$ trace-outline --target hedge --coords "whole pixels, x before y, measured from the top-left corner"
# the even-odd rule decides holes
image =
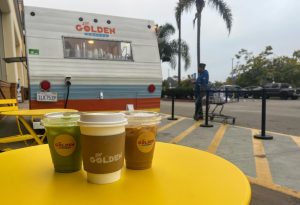
[[[174,96],[178,99],[192,99],[194,96],[194,92],[193,88],[187,87],[178,87],[170,89],[162,90],[162,97],[166,97],[164,96],[170,97]]]

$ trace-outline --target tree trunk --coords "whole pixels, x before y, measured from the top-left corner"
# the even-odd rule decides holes
[[[181,14],[180,14],[178,26],[179,35],[178,42],[178,85],[180,85],[181,81]]]
[[[201,13],[198,13],[197,24],[197,68],[198,66],[201,62],[200,43],[200,39],[201,23]]]

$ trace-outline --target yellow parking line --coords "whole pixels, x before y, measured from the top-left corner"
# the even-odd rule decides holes
[[[283,137],[290,137],[291,135],[290,134],[286,134],[272,131],[267,131],[265,132],[269,134],[273,134]],[[251,130],[261,131],[259,129],[255,128],[244,127],[242,126],[234,125],[234,127],[246,129]],[[294,137],[299,137],[300,139],[300,136],[296,136]]]
[[[158,129],[158,133],[159,132],[163,131],[173,126],[183,120],[187,118],[183,117],[181,118],[180,118],[177,120],[173,121],[170,123],[169,123],[166,125]]]
[[[255,160],[256,168],[257,181],[258,180],[264,183],[272,183],[272,175],[269,166],[268,160],[267,160],[262,140],[253,138],[252,136],[253,148],[254,156]],[[253,136],[258,133],[258,131],[254,129],[252,129],[252,135]]]
[[[253,178],[248,176],[248,180],[253,184],[256,184],[265,187],[269,189],[283,193],[297,198],[300,198],[300,192],[283,186],[281,186],[277,184],[272,183],[264,182],[256,178]]]
[[[189,134],[197,128],[198,128],[203,121],[199,121],[195,123],[190,127],[184,131],[182,132],[171,140],[169,143],[177,143],[183,139]]]
[[[300,137],[292,136],[291,137],[296,144],[300,147]]]
[[[228,125],[226,124],[222,124],[216,133],[213,140],[208,148],[208,152],[213,153],[215,153],[220,143],[221,142],[228,127]]]

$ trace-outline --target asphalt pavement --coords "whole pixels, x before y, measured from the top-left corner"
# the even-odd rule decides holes
[[[265,141],[252,138],[260,130],[213,122],[208,122],[214,127],[208,128],[198,126],[204,123],[203,121],[195,121],[189,117],[175,116],[179,119],[175,121],[166,120],[169,115],[165,115],[160,126],[157,140],[162,142],[173,143],[206,151],[217,155],[229,161],[241,169],[245,173],[252,184],[252,200],[251,204],[270,204],[274,205],[289,204],[300,204],[300,185],[299,181],[300,177],[298,170],[300,170],[300,142],[297,137],[289,135],[280,134],[276,133],[272,133],[274,139]]]
[[[281,133],[293,135],[300,136],[300,128],[299,124],[300,120],[300,100],[290,100],[268,99],[267,102],[267,108],[266,112],[267,116],[266,125],[266,130]],[[224,108],[223,113],[229,115],[236,117],[236,125],[252,128],[261,129],[261,100],[251,99],[240,99],[240,102],[233,102],[224,104]],[[182,116],[188,117],[192,117],[194,112],[194,102],[190,101],[185,101],[175,100],[175,114]],[[161,113],[171,113],[171,100],[161,100]],[[204,111],[206,109],[203,107]]]

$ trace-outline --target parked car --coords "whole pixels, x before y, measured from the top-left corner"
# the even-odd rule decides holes
[[[253,97],[254,90],[258,89],[262,89],[261,88],[260,86],[247,86],[249,87],[245,87],[241,89],[241,95],[245,98]]]
[[[263,86],[266,92],[266,98],[273,97],[279,97],[282,99],[286,100],[289,98],[293,99],[294,100],[298,99],[298,95],[296,93],[296,89],[292,88],[292,87],[290,84],[286,83],[269,83]],[[258,88],[253,90],[253,98],[259,99],[262,95],[262,91],[261,93],[262,88]]]
[[[229,91],[227,93],[227,97],[232,98],[232,97],[237,98],[238,96],[240,97],[242,96],[241,87],[238,85],[223,85],[218,89],[222,91],[227,91],[225,90]]]
[[[296,95],[299,96],[300,96],[300,87],[298,88],[296,88]]]

